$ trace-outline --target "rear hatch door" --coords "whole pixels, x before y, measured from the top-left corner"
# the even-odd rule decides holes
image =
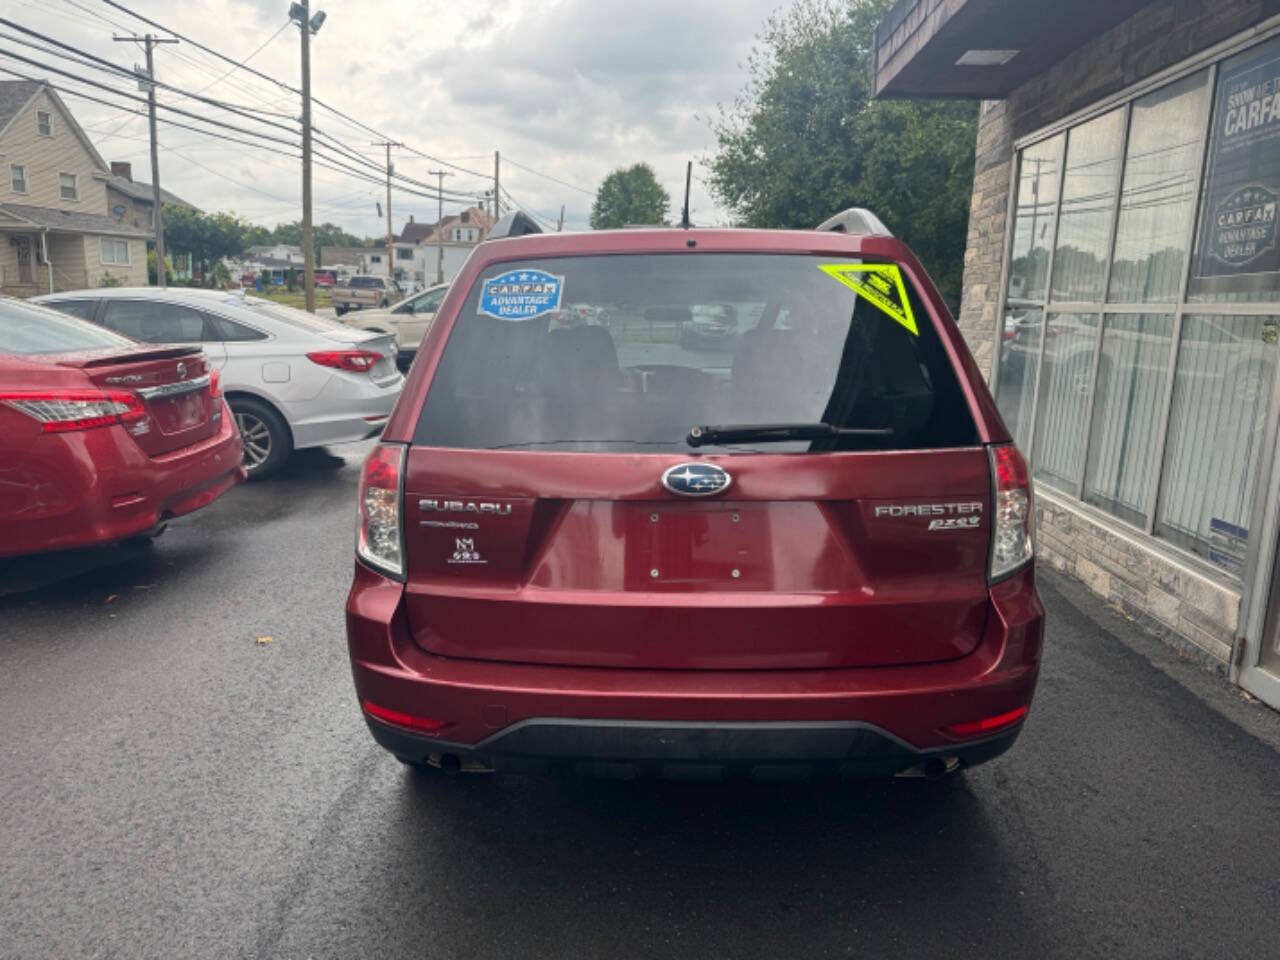
[[[725,456],[692,461],[722,465],[733,476],[728,492],[714,499],[687,499],[668,492],[659,480],[667,469],[690,461],[676,457],[630,456],[503,452],[472,453],[415,447],[409,452],[405,507],[409,619],[419,645],[439,655],[539,663],[660,668],[810,668],[918,663],[964,656],[978,643],[986,620],[989,466],[982,448],[921,453]]]
[[[668,254],[563,258],[499,264],[482,273],[456,318],[430,387],[407,459],[404,512],[408,621],[420,647],[443,656],[562,665],[696,669],[807,669],[925,663],[964,656],[978,644],[988,615],[987,563],[991,493],[990,466],[951,360],[919,298],[888,264],[793,255]],[[693,425],[815,423],[878,431],[827,439],[690,447],[686,438]],[[683,327],[714,305],[727,319],[723,338],[682,338]],[[885,279],[877,301],[832,275],[842,270]],[[677,481],[719,467],[729,481],[712,493]],[[561,302],[590,305],[589,315],[558,309]]]

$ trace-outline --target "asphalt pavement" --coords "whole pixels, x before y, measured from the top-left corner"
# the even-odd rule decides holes
[[[108,548],[0,565],[0,957],[468,958],[577,957],[984,957],[1277,957],[1280,949],[1280,717],[1106,610],[1068,581],[1041,575],[1049,627],[1042,683],[1023,738],[1005,757],[944,784],[920,782],[716,785],[412,774],[374,745],[358,715],[347,663],[341,611],[350,578],[356,478],[367,444],[298,454],[278,479],[236,489],[210,508],[177,522],[153,547]]]

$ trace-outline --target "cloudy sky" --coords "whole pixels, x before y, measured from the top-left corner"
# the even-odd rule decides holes
[[[444,180],[446,190],[469,194],[491,188],[494,149],[503,153],[502,185],[522,207],[553,220],[564,204],[567,228],[584,229],[594,190],[610,169],[647,160],[677,203],[686,160],[704,156],[715,143],[706,120],[743,88],[745,59],[765,18],[786,0],[314,0],[328,15],[313,43],[313,96],[401,142],[462,168]],[[299,161],[161,124],[161,179],[164,186],[205,210],[229,210],[266,225],[300,218]],[[120,0],[121,4],[239,61],[267,41],[285,22],[289,0]],[[111,40],[112,32],[149,28],[100,0],[6,0],[7,18],[121,65],[143,62],[140,49]],[[185,44],[156,48],[159,80],[232,103],[297,116],[298,97]],[[67,103],[106,159],[132,161],[135,179],[150,179],[146,120],[66,95]],[[315,216],[362,235],[386,231],[374,207],[385,191],[342,172],[315,169]],[[289,26],[252,57],[250,65],[295,87],[300,83],[298,32]],[[384,157],[370,133],[318,108],[314,126],[377,163]],[[397,232],[407,217],[435,221],[436,201],[398,192],[392,198]],[[162,102],[283,137],[287,134],[161,91]],[[0,38],[1,47],[128,90],[131,82],[67,64]],[[440,165],[404,149],[393,154],[397,171],[424,182]],[[697,222],[716,223],[727,217],[710,199],[696,168],[692,204]],[[40,69],[0,59],[0,64],[41,76]],[[78,83],[46,75],[75,89],[102,94]]]

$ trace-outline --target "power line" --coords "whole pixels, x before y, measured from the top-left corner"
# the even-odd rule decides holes
[[[67,77],[80,83],[95,87],[136,102],[145,103],[145,99],[100,82],[79,76],[71,72],[36,61],[8,50],[0,49],[0,54],[23,63]],[[261,138],[292,146],[296,145],[273,135],[245,129],[168,104],[158,104],[162,109],[199,120],[206,123],[243,133],[250,133]],[[282,127],[282,125],[271,123],[272,126]],[[260,119],[258,122],[269,123]]]
[[[106,4],[186,42],[192,46],[293,93],[301,97],[301,91],[253,67],[238,62],[220,52],[138,13],[116,0],[101,0]],[[316,98],[312,98],[313,103],[384,141],[389,139],[386,134]],[[470,175],[488,179],[490,175],[465,168],[406,145],[402,145],[403,149],[429,160]],[[75,0],[66,0],[71,4]]]
[[[276,31],[242,60],[219,77],[200,89],[197,93],[202,93],[226,79],[238,69],[244,69],[248,62],[269,45],[293,22],[287,18]]]
[[[16,37],[10,39],[83,68],[87,67],[135,79],[134,72],[88,52],[12,22],[0,20],[65,52],[45,49]],[[317,164],[325,169],[370,183],[381,183],[370,174],[382,169],[332,135],[322,133],[313,126],[312,130],[325,137],[329,153],[321,154],[325,162]],[[243,60],[237,61],[134,12],[120,4],[103,1],[154,26],[231,65],[232,69],[218,76],[202,90],[230,77],[238,68],[292,93],[298,93],[297,89],[247,65],[248,61],[284,30],[288,22]],[[258,113],[292,120],[289,115],[266,110],[248,111],[229,103],[186,90],[174,84],[156,82],[158,86],[260,124],[295,134],[295,128],[264,119]],[[144,99],[118,88],[7,50],[0,50],[0,54],[29,66],[45,70],[136,104],[146,103]],[[299,145],[294,141],[219,120],[166,104],[157,104],[162,109],[199,122],[296,150]],[[451,203],[474,203],[480,195],[452,191],[446,192],[401,173],[394,173],[394,179],[421,189],[411,189],[397,182],[393,186],[400,192],[429,199],[447,200]],[[66,94],[103,105],[128,115],[123,123],[114,127],[107,138],[145,113],[105,99],[5,68],[0,68],[9,74],[48,85]],[[235,143],[296,160],[298,155],[267,144],[245,140],[165,117],[158,117],[157,121],[207,137],[216,136],[220,141]],[[125,26],[73,0],[64,0],[68,5],[114,27],[127,30]],[[374,129],[319,101],[314,102],[355,126],[370,130]],[[485,180],[489,176],[440,159],[445,165]],[[206,72],[208,68],[175,50],[179,58]],[[439,159],[415,148],[405,147],[409,152],[429,160]]]
[[[117,64],[0,17],[0,24],[5,24],[60,48],[76,56],[35,47],[44,53],[70,60],[80,66],[92,67],[109,73],[135,77],[134,72]],[[290,133],[294,132],[292,127],[256,116],[231,104],[191,93],[171,84],[155,81],[157,86],[236,114],[252,121]],[[4,50],[0,50],[0,54],[43,69],[49,69],[78,81],[110,90],[122,96],[129,96],[122,91],[112,88]],[[381,171],[380,167],[328,134],[322,134],[334,145],[330,148],[346,154],[348,158],[373,170]],[[415,186],[430,189],[432,185],[396,172],[395,177]],[[158,104],[163,108],[192,116],[196,115],[168,105]],[[15,36],[8,39],[31,46],[36,46]],[[218,121],[207,118],[200,118],[212,123],[225,126]],[[273,113],[271,115],[291,119],[288,115]],[[312,131],[319,134],[323,132],[312,126]],[[93,62],[86,62],[75,57],[83,57]],[[280,138],[268,138],[284,143]]]
[[[595,192],[546,174],[513,160],[509,157],[504,157],[504,161],[518,168],[547,180],[577,191],[586,195],[594,197]]]
[[[135,71],[16,23],[0,16],[0,23],[68,52],[75,57],[68,57],[55,51],[44,50],[40,52],[70,59],[83,58],[74,62],[105,72],[122,75],[134,80],[138,76]],[[264,124],[286,130],[292,129],[271,120],[265,120],[253,114],[258,114],[297,122],[293,116],[273,111],[259,110],[250,111],[233,104],[186,91],[175,85],[156,80],[148,80],[155,86]],[[7,38],[29,46],[37,46],[19,38]]]
[[[505,187],[501,187],[500,191],[513,206],[532,217],[537,221],[548,227],[554,226],[554,221],[548,218],[544,218],[530,208],[519,202]]]
[[[301,153],[290,153],[273,146],[203,129],[184,122],[164,117],[156,117],[158,122],[207,136],[214,136],[223,141],[250,147],[300,161]],[[5,67],[0,66],[0,72],[33,82],[42,83],[59,92],[141,117],[146,117],[146,112],[124,107],[117,103]],[[316,165],[349,177],[380,185],[382,181],[365,172],[349,166],[334,158],[324,155],[324,161],[316,160]],[[202,121],[249,135],[271,140],[279,140],[268,135],[247,130],[196,116]],[[438,199],[437,193],[413,189],[395,183],[393,187],[402,193],[432,200]],[[137,102],[146,101],[102,84],[94,84],[118,95]],[[445,201],[451,203],[474,202],[474,198],[458,198],[446,196]],[[285,145],[298,149],[298,145],[286,141]],[[71,77],[79,82],[87,82],[77,78]]]

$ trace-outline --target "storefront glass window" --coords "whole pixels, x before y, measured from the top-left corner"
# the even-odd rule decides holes
[[[1009,297],[1015,299],[1043,300],[1058,197],[1059,168],[1064,137],[1060,134],[1023,151],[1021,162],[1013,232],[1012,257],[1010,266]]]
[[[1084,500],[1140,527],[1146,524],[1149,498],[1157,461],[1157,437],[1163,413],[1174,318],[1165,314],[1112,314],[1107,316],[1093,398],[1093,416],[1090,430]]]
[[[1057,242],[1053,260],[1052,299],[1059,301],[1096,301],[1102,298],[1107,256],[1115,201],[1115,189],[1120,173],[1125,112],[1122,107],[1071,130],[1069,135]]]
[[[1074,495],[1081,476],[1085,425],[1089,409],[1090,385],[1097,346],[1098,315],[1094,314],[1050,314],[1046,328],[1044,357],[1041,368],[1034,438],[1035,448],[1032,460],[1035,476]]]
[[[1023,148],[1017,161],[996,389],[997,405],[1045,492],[1075,498],[1184,553],[1184,560],[1228,582],[1242,578],[1246,544],[1261,518],[1250,516],[1271,415],[1280,329],[1280,35],[1258,43]]]
[[[1250,530],[1255,467],[1260,454],[1274,370],[1280,320],[1256,316],[1188,315],[1183,320],[1160,493],[1156,533],[1231,573],[1239,575]]]
[[[1198,188],[1196,177],[1205,131],[1205,103],[1207,99],[1207,72],[1202,71],[1138,99],[1133,104],[1109,297],[1110,302],[1172,302],[1178,297],[1188,245],[1189,224]]]
[[[1280,42],[1279,38],[1224,61],[1219,67],[1211,133],[1188,296],[1192,302],[1266,302],[1280,300],[1280,215]]]
[[[1040,310],[1006,307],[1003,329],[1003,337],[1000,349],[1000,370],[996,399],[1002,417],[1021,449],[1028,450],[1032,404],[1036,389],[1037,358],[1043,331],[1044,313]]]

